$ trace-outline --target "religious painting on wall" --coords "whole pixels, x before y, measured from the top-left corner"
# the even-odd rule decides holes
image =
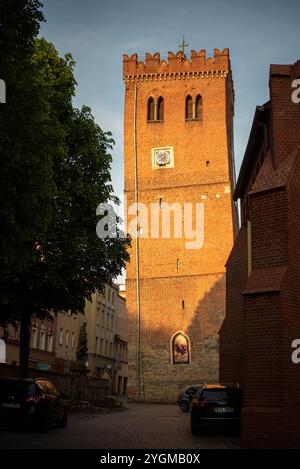
[[[172,342],[172,363],[175,364],[189,364],[190,362],[189,341],[187,337],[183,333],[179,332],[173,337]]]

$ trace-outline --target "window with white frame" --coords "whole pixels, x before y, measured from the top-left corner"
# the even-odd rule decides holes
[[[53,334],[51,329],[48,333],[47,342],[47,350],[48,352],[52,352],[53,350]]]
[[[62,345],[63,343],[64,331],[61,327],[59,337],[59,345]]]
[[[45,329],[41,329],[40,334],[39,349],[41,350],[45,350],[46,340],[46,333]]]
[[[32,327],[31,334],[31,348],[35,348],[36,350],[37,346],[37,340],[38,330],[36,326],[35,325]]]

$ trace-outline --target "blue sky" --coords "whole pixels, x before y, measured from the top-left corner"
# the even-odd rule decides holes
[[[122,54],[136,52],[142,56],[147,52],[159,52],[165,56],[168,50],[176,51],[184,33],[190,49],[200,50],[204,48],[210,56],[215,48],[230,48],[235,90],[235,153],[237,172],[240,166],[247,141],[256,104],[262,104],[268,100],[268,75],[270,63],[293,63],[300,58],[299,22],[300,12],[300,0],[254,0],[247,2],[240,0],[154,0],[145,2],[141,0],[44,0],[44,11],[47,22],[41,27],[41,34],[55,44],[61,54],[71,52],[77,63],[75,72],[78,83],[75,105],[80,106],[84,104],[91,107],[96,120],[103,130],[111,130],[116,142],[113,154],[112,178],[116,194],[122,195],[123,187],[123,129],[124,87],[122,79]]]

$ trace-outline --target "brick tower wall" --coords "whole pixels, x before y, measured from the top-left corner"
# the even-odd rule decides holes
[[[159,55],[146,54],[146,63],[138,62],[136,55],[124,57],[125,107],[125,191],[128,207],[134,202],[134,93],[137,84],[136,143],[137,149],[138,199],[148,207],[161,199],[168,203],[204,203],[204,246],[200,249],[186,249],[186,239],[153,239],[143,237],[143,232],[139,240],[140,306],[141,336],[141,377],[142,399],[146,401],[174,401],[183,385],[201,381],[218,382],[218,332],[225,314],[225,263],[232,247],[236,225],[231,195],[233,187],[232,172],[232,135],[233,93],[228,50],[222,52],[215,50],[214,58],[206,59],[204,51],[193,52],[191,61],[185,59],[182,53],[174,54],[170,53],[168,62],[160,60]],[[129,396],[137,398],[136,376],[137,350],[136,261],[136,244],[133,238],[131,250],[131,261],[127,266],[126,277],[127,305],[129,317]],[[179,331],[184,332],[190,339],[191,364],[173,366],[171,359],[170,338]],[[173,146],[174,152],[174,168],[152,169],[151,149],[159,147]],[[201,93],[203,101],[202,120],[185,121],[185,98],[189,93],[193,97]],[[147,101],[150,96],[164,98],[164,121],[147,123]]]

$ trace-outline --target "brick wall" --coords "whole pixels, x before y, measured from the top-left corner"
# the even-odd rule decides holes
[[[141,281],[141,328],[142,376],[144,399],[148,401],[173,401],[177,398],[179,390],[190,383],[207,382],[218,382],[218,331],[225,312],[225,287],[224,274],[200,277],[196,276],[179,277],[172,279],[150,279]],[[183,330],[190,338],[191,352],[191,365],[172,365],[171,360],[171,339],[175,332]],[[129,379],[132,386],[136,381],[136,356],[135,337],[132,335],[131,346],[129,350]],[[132,333],[136,332],[136,321],[134,315],[130,315],[129,329]],[[127,290],[134,295],[135,281],[127,281]],[[165,303],[157,301],[157,294],[158,290]],[[181,305],[183,294],[186,302],[186,306],[183,311]]]
[[[292,66],[288,65],[271,65],[270,72],[270,98],[272,109],[272,119],[271,124],[272,128],[271,139],[272,143],[273,155],[276,166],[287,157],[290,152],[292,152],[296,145],[300,143],[300,135],[299,131],[300,121],[299,105],[292,102],[292,92],[295,90],[292,87],[292,80],[299,79],[300,73],[300,60]]]
[[[140,264],[141,360],[141,373],[144,399],[148,401],[176,400],[180,387],[191,382],[218,381],[218,332],[225,314],[225,263],[232,246],[237,224],[231,197],[233,187],[231,154],[232,147],[233,92],[228,49],[222,52],[215,50],[214,59],[206,59],[204,51],[192,52],[192,61],[186,60],[180,52],[176,56],[170,53],[168,62],[160,61],[158,54],[151,56],[147,54],[145,63],[138,62],[136,55],[124,57],[125,105],[124,142],[125,164],[125,191],[128,207],[134,200],[134,92],[137,84],[137,119],[136,124],[138,192],[138,199],[148,207],[161,199],[168,203],[204,203],[204,244],[202,248],[193,250],[186,248],[186,239],[176,239],[173,234],[169,239],[162,239],[161,232],[158,239],[145,238],[145,225],[139,241]],[[136,245],[133,239],[131,251],[131,260],[126,269],[126,295],[129,318],[129,394],[136,398],[137,313],[136,300]],[[191,365],[171,365],[170,339],[180,330],[189,336],[191,347]],[[174,168],[152,169],[152,148],[172,146],[174,151]],[[203,97],[202,119],[191,121],[185,121],[185,101],[187,94],[194,97],[199,94]],[[150,96],[157,100],[160,95],[164,100],[164,122],[147,122],[147,101]]]
[[[227,265],[227,305],[226,318],[221,333],[221,376],[242,376],[244,391],[244,406],[242,414],[242,445],[249,448],[291,448],[300,446],[300,379],[299,366],[291,362],[293,340],[300,337],[300,208],[299,204],[300,192],[300,135],[299,131],[300,117],[299,106],[291,101],[292,80],[300,75],[300,61],[293,65],[271,65],[270,82],[270,102],[266,106],[270,111],[268,130],[267,154],[262,164],[260,158],[263,143],[252,131],[250,140],[252,153],[246,152],[245,157],[249,173],[244,172],[238,182],[238,188],[248,188],[241,201],[244,208],[244,220],[251,219],[251,258],[252,270],[244,286],[240,282],[241,270],[246,263],[240,250],[246,252],[247,246],[240,243],[238,237]],[[236,311],[234,305],[238,304],[243,294],[242,322],[239,326],[239,336],[231,332],[236,323]],[[241,352],[242,359],[237,365],[232,350]]]
[[[242,226],[237,237],[233,248],[226,264],[226,316],[220,331],[220,382],[227,383],[238,383],[243,384],[243,297],[242,292],[244,291],[248,278],[247,251],[247,228]]]

